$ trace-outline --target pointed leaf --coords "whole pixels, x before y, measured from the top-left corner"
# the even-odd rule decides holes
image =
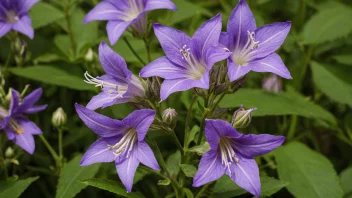
[[[180,164],[180,166],[182,170],[187,177],[194,177],[195,173],[196,175],[197,169],[195,166],[187,164]]]
[[[28,187],[32,182],[36,181],[39,177],[30,177],[30,178],[18,180],[16,181],[11,181],[7,183],[0,183],[0,197],[7,198],[16,198],[20,196]]]

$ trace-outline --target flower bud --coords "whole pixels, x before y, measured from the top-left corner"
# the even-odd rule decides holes
[[[238,110],[237,109],[233,115],[232,120],[232,126],[235,128],[245,128],[251,123],[252,117],[251,112],[257,109],[255,108],[251,108],[247,110],[244,109],[242,105],[241,106]]]
[[[245,76],[243,77],[242,77],[239,79],[231,83],[226,93],[229,94],[235,93],[236,92],[241,88],[243,87],[247,79],[247,77]]]
[[[63,109],[61,107],[59,108],[53,113],[52,118],[52,124],[56,127],[61,127],[65,125],[67,120],[67,116]]]
[[[94,53],[92,49],[90,47],[84,57],[84,60],[88,62],[92,62],[94,59]]]
[[[8,147],[5,152],[5,157],[8,158],[12,158],[14,155],[14,149],[12,147]]]
[[[9,108],[12,98],[12,89],[10,88],[6,96],[5,97],[3,102],[3,106],[7,108],[8,106]]]
[[[174,128],[176,125],[178,117],[178,115],[175,109],[167,108],[169,109],[167,109],[163,112],[162,117],[163,122],[168,123],[171,128]]]
[[[262,87],[264,89],[272,92],[277,93],[282,91],[282,81],[280,77],[274,74],[271,74],[271,75],[267,77],[263,80]]]

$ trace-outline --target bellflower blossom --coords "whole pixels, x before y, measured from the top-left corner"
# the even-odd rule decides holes
[[[24,114],[30,114],[38,112],[44,110],[48,105],[33,106],[38,101],[42,94],[42,89],[40,88],[35,90],[29,94],[21,101],[20,100],[18,91],[12,90],[12,96],[9,110],[7,111],[0,107],[0,130],[4,129],[7,135],[8,139],[14,142],[28,153],[33,154],[35,148],[35,144],[33,136],[34,135],[42,134],[41,129],[37,127],[35,123],[34,123],[24,116]]]
[[[30,38],[33,39],[34,35],[34,31],[31,24],[31,20],[28,14],[28,10],[36,3],[40,0],[0,0],[0,38],[6,34],[11,30],[13,30],[22,33],[26,35]]]
[[[248,191],[252,194],[259,197],[261,193],[261,188],[259,174],[259,170],[255,160],[252,158],[255,156],[262,155],[270,152],[275,149],[283,143],[285,138],[282,136],[274,136],[266,134],[256,135],[251,134],[247,135],[239,133],[228,123],[222,120],[210,120],[206,120],[205,132],[206,138],[211,148],[210,150],[202,156],[199,166],[198,171],[194,177],[193,186],[197,187],[218,179],[224,174],[226,174],[238,185]]]
[[[161,93],[160,91],[161,100],[164,100],[172,93],[180,91],[184,91],[195,87],[207,89],[209,88],[209,73],[215,63],[228,58],[231,53],[227,52],[224,48],[219,46],[219,39],[222,25],[221,20],[221,15],[219,14],[203,24],[195,33],[192,38],[183,32],[169,27],[158,24],[154,24],[154,31],[167,57],[162,57],[149,64],[141,70],[140,75],[142,77],[158,76],[165,79],[161,87]]]
[[[100,61],[104,70],[107,74],[100,77],[93,77],[86,72],[85,75],[86,79],[85,82],[91,84],[102,87],[102,92],[96,96],[95,95],[87,105],[87,108],[94,110],[100,107],[104,108],[111,105],[120,103],[131,102],[135,101],[135,96],[144,96],[144,89],[141,80],[137,76],[133,75],[131,71],[127,69],[127,65],[123,58],[111,49],[106,43],[102,42],[99,48],[99,55]]]
[[[279,55],[274,52],[281,46],[290,30],[291,26],[290,22],[275,23],[263,26],[257,29],[255,19],[250,9],[244,0],[240,0],[238,4],[231,14],[227,26],[227,33],[222,33],[220,42],[228,48],[233,53],[228,60],[228,75],[231,82],[238,79],[252,70],[256,72],[269,72],[274,73],[286,79],[292,79],[290,73],[282,61]]]
[[[143,35],[147,29],[147,24],[146,13],[153,10],[160,9],[165,9],[176,10],[176,6],[169,0],[105,0],[99,4],[88,13],[84,20],[84,23],[97,20],[107,20],[107,31],[110,43],[115,44],[126,29],[131,25],[132,29]]]
[[[85,124],[101,138],[91,145],[81,160],[81,166],[86,166],[94,163],[103,162],[115,162],[118,175],[129,193],[132,189],[134,175],[139,163],[141,163],[155,170],[160,170],[159,166],[151,149],[144,140],[150,126],[154,120],[155,111],[146,109],[142,110],[137,110],[133,112],[121,121],[112,119],[99,114],[80,105],[76,104],[76,110],[79,116]]]

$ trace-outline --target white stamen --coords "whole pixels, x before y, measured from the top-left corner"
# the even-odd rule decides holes
[[[122,154],[125,152],[127,152],[126,157],[127,159],[130,155],[131,150],[132,151],[134,146],[137,141],[137,134],[135,129],[130,129],[122,138],[121,140],[114,145],[113,146],[109,145],[107,145],[109,150],[117,149],[114,151],[115,159],[116,159]]]
[[[25,132],[24,131],[24,130],[22,126],[14,120],[12,119],[10,119],[9,124],[9,128],[11,129],[19,135]]]
[[[248,38],[246,43],[243,47],[242,49],[235,49],[234,53],[232,57],[235,63],[242,66],[245,66],[249,63],[248,62],[257,48],[258,48],[259,41],[255,41],[255,33],[253,32],[249,32],[248,30]]]
[[[6,14],[6,18],[7,22],[11,23],[13,24],[18,22],[19,20],[19,18],[16,12],[14,11],[8,11]]]
[[[191,52],[191,49],[186,47],[188,46],[186,45],[185,44],[181,50],[180,48],[180,52],[182,55],[182,59],[186,61],[188,64],[190,68],[189,73],[190,77],[196,80],[198,80],[202,77],[204,72],[206,68],[204,64],[198,62],[194,57]]]
[[[228,139],[230,138],[224,137],[222,139],[221,137],[219,144],[220,152],[221,156],[222,164],[225,165],[226,169],[228,169],[228,170],[231,175],[231,172],[230,165],[235,162],[236,163],[240,162],[239,161],[239,160],[236,156],[234,150],[231,145],[230,141],[232,140]]]

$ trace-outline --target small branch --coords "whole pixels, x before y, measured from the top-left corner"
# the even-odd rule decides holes
[[[124,42],[125,42],[128,47],[139,61],[144,65],[146,65],[146,64],[143,60],[134,49],[129,42],[126,37],[123,37]]]

